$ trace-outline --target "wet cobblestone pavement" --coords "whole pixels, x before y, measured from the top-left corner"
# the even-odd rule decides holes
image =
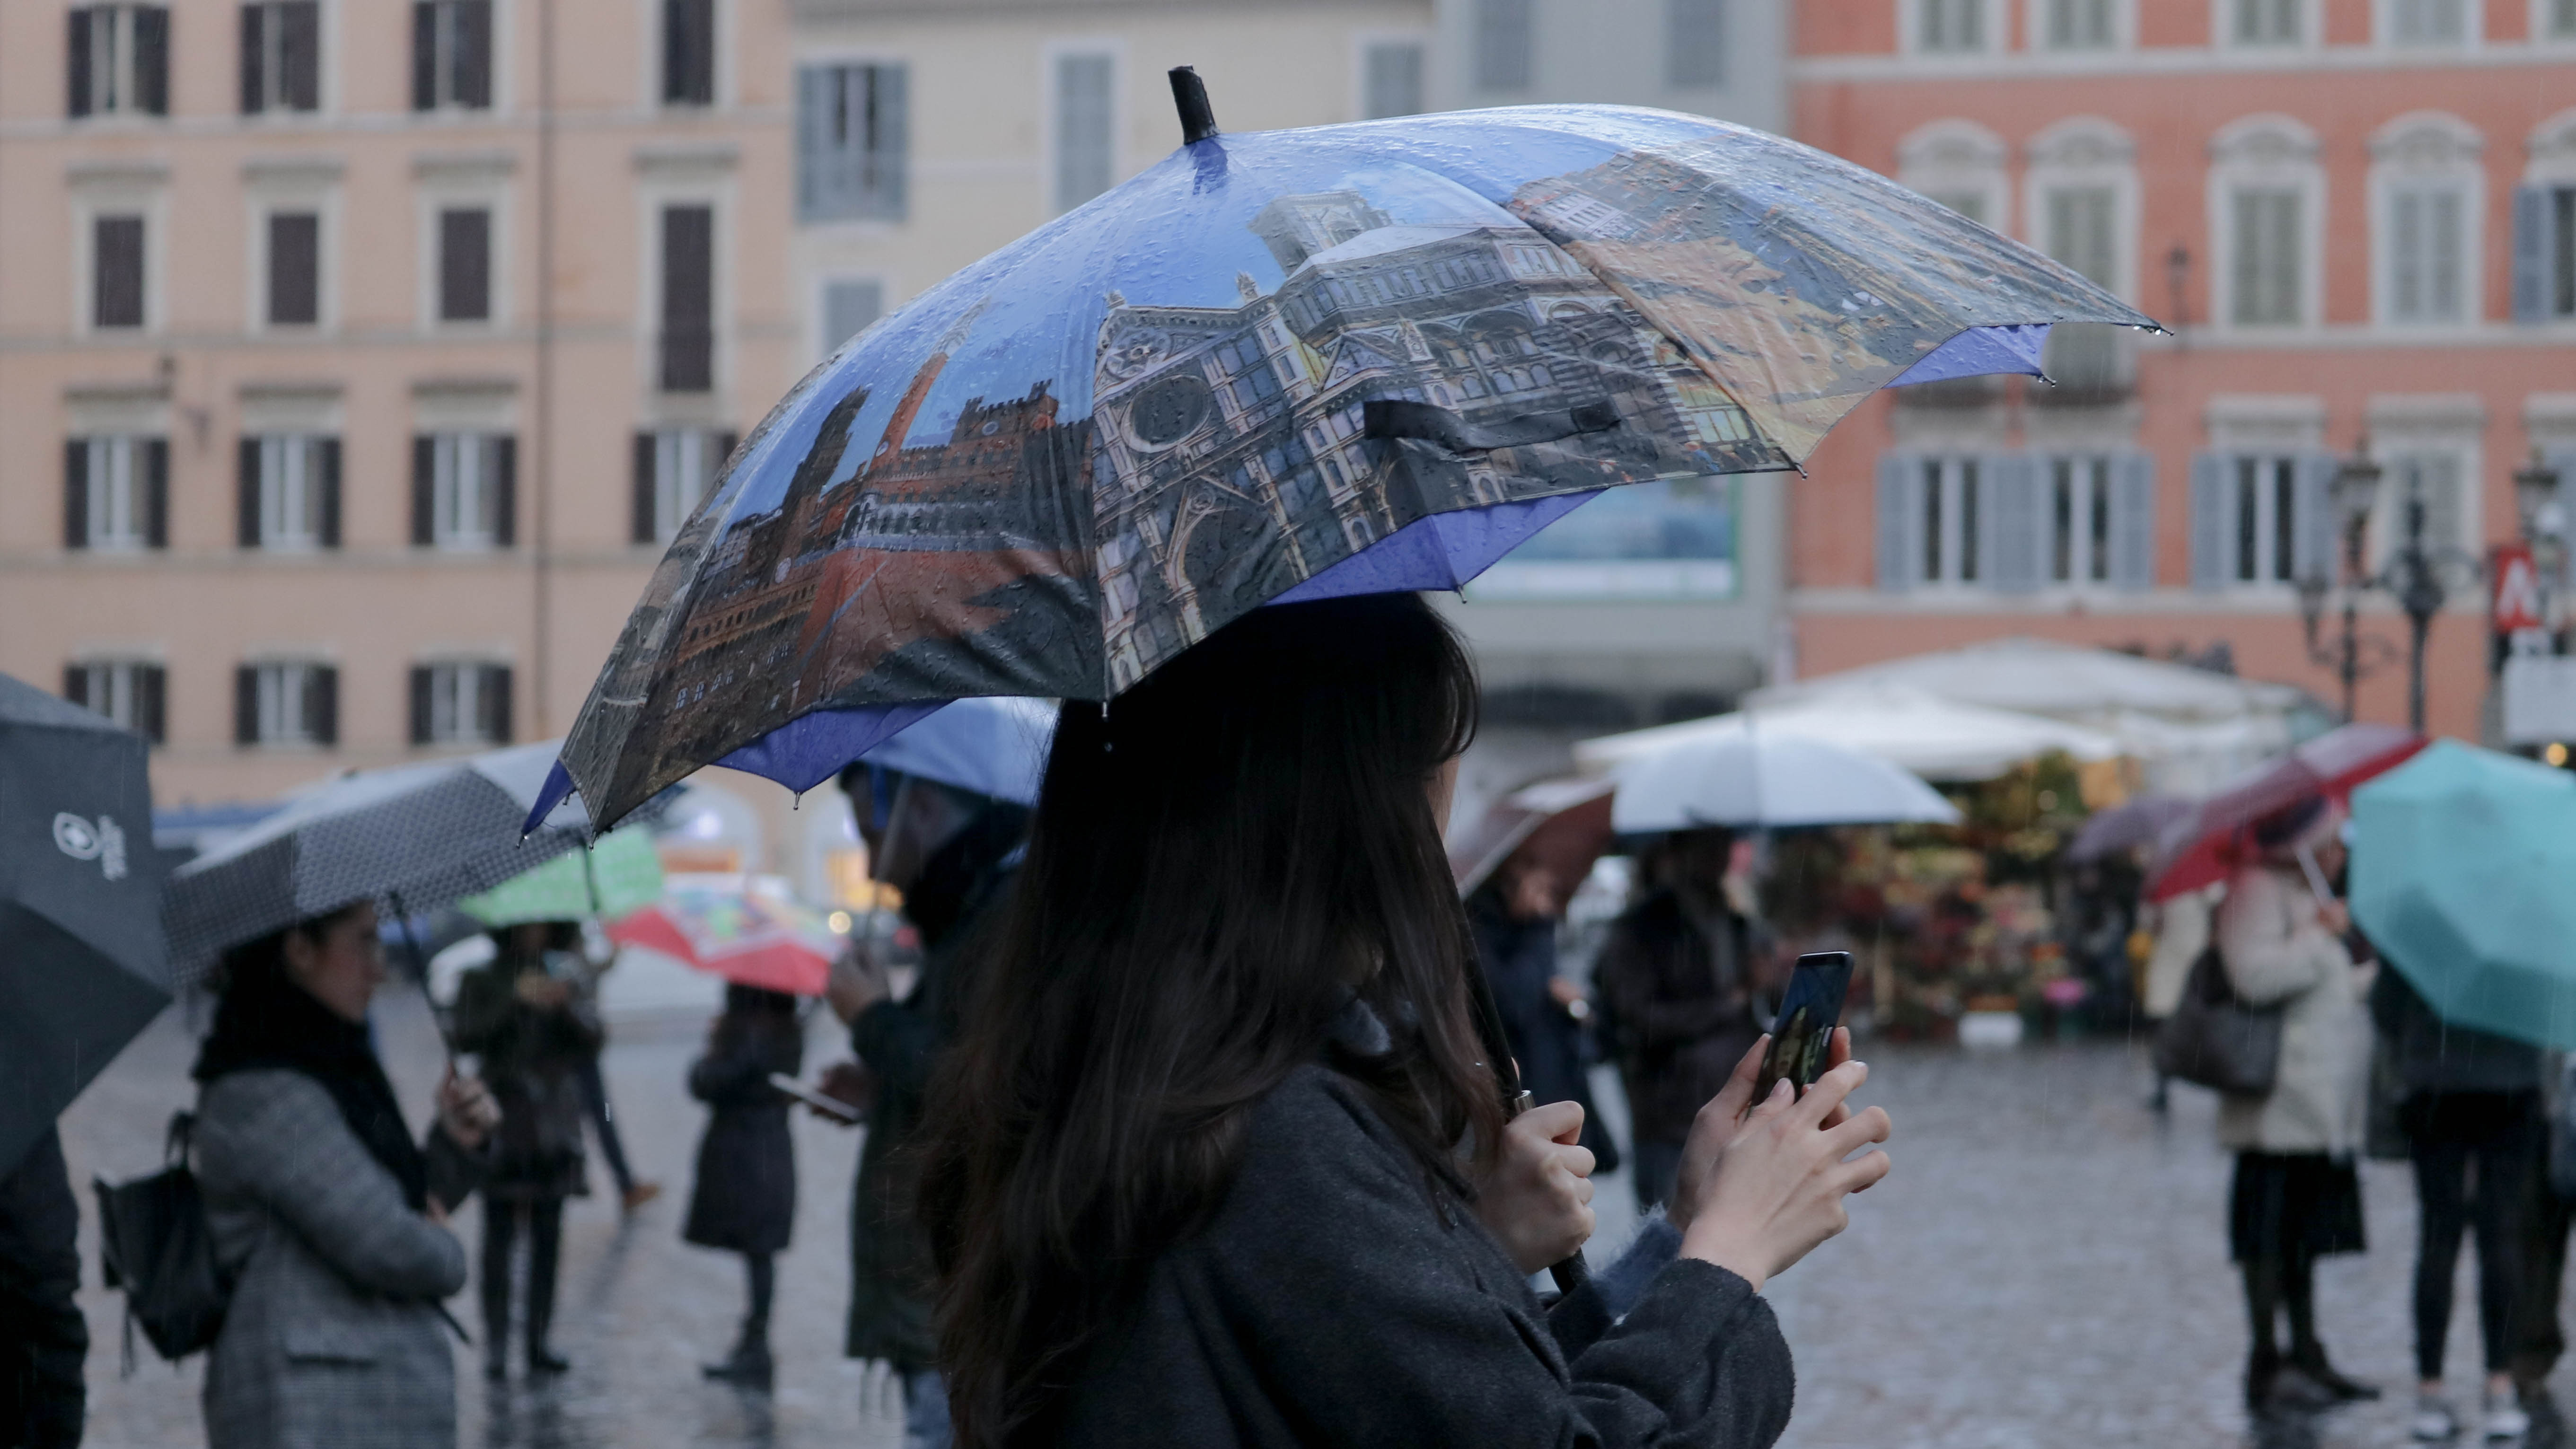
[[[1878,1047],[1868,1096],[1896,1114],[1895,1175],[1856,1203],[1852,1229],[1769,1287],[1796,1355],[1800,1387],[1784,1449],[2387,1449],[2407,1443],[2410,1361],[2407,1310],[2415,1221],[2411,1182],[2402,1163],[2364,1166],[2370,1254],[2329,1260],[2319,1270],[2319,1325],[2340,1367],[2389,1391],[2381,1402],[2251,1427],[2237,1397],[2245,1328],[2222,1231],[2228,1160],[2212,1143],[2213,1099],[2179,1088],[2168,1119],[2145,1112],[2143,1051],[2112,1044],[1985,1055]],[[594,1195],[568,1210],[557,1346],[575,1366],[560,1382],[488,1391],[471,1356],[460,1354],[461,1443],[467,1446],[822,1446],[863,1449],[900,1442],[900,1416],[889,1392],[838,1352],[847,1284],[846,1207],[858,1136],[799,1116],[800,1219],[778,1279],[778,1393],[770,1400],[702,1382],[697,1369],[729,1344],[743,1295],[739,1260],[678,1242],[702,1112],[680,1087],[703,1023],[623,1026],[606,1057],[610,1086],[640,1173],[664,1183],[664,1198],[622,1218],[594,1157]],[[119,1177],[152,1167],[168,1111],[187,1101],[190,1046],[175,1016],[155,1025],[65,1116],[65,1143],[86,1214],[90,1172]],[[116,1449],[202,1444],[195,1362],[175,1373],[143,1347],[132,1378],[118,1375],[118,1298],[95,1288],[95,1226],[85,1221],[82,1246],[93,1335],[90,1443]],[[440,1060],[418,999],[391,995],[377,1013],[390,1067],[407,1104],[425,1103]],[[2455,1402],[2475,1402],[2475,1336],[2465,1275],[2452,1346]],[[1604,1179],[1601,1249],[1612,1249],[1633,1224],[1623,1182]],[[816,1028],[809,1066],[839,1054],[831,1032]],[[481,1215],[469,1207],[458,1227],[471,1248]],[[2560,1373],[2558,1398],[2576,1394],[2573,1368]],[[473,1325],[471,1292],[454,1306]]]

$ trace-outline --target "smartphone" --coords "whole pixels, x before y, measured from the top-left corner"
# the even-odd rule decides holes
[[[796,1078],[782,1073],[770,1073],[768,1080],[773,1087],[807,1104],[848,1122],[855,1123],[863,1120],[863,1114],[850,1104],[816,1089]]]
[[[1842,950],[1801,955],[1795,964],[1771,1030],[1771,1039],[1747,1110],[1766,1100],[1780,1080],[1789,1080],[1800,1095],[1824,1072],[1833,1030],[1838,1024],[1854,969],[1854,956]]]

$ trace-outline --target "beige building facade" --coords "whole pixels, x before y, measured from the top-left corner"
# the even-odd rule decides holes
[[[787,20],[765,0],[177,0],[160,5],[21,2],[0,7],[0,669],[79,698],[156,737],[156,796],[166,804],[260,798],[324,772],[556,734],[567,727],[654,560],[731,445],[805,366],[800,307],[780,258],[793,215]]]

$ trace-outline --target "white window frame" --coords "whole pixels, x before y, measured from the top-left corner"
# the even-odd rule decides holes
[[[2141,187],[2135,163],[2135,142],[2124,129],[2100,117],[2075,117],[2050,126],[2029,142],[2024,190],[2027,240],[2044,252],[2049,242],[2050,197],[2061,190],[2104,189],[2112,194],[2111,276],[2096,280],[2115,295],[2134,302],[2138,292],[2138,237],[2141,226]]]
[[[257,434],[260,546],[264,552],[310,552],[322,548],[322,447],[328,436],[295,431]]]
[[[82,654],[69,661],[70,667],[85,672],[85,707],[123,728],[143,734],[146,721],[141,717],[138,670],[162,669],[166,692],[167,666],[163,658],[123,654]],[[167,734],[166,700],[165,694],[163,729],[164,740]]]
[[[507,152],[484,155],[421,158],[414,164],[414,196],[417,267],[415,293],[416,324],[423,333],[478,335],[504,330],[512,319],[513,295],[510,239],[513,225],[511,179],[516,163]],[[489,314],[486,320],[444,320],[440,315],[440,213],[452,209],[481,209],[489,213]]]
[[[2110,450],[2063,450],[2039,455],[2042,550],[2041,587],[2078,592],[2106,592],[2118,587],[2113,572],[2118,453]],[[2060,539],[2058,501],[2063,487],[2069,501],[2066,572],[2059,573]]]
[[[2294,335],[2319,328],[2325,292],[2327,181],[2318,160],[2319,145],[2314,131],[2290,116],[2269,113],[2245,117],[2222,128],[2212,143],[2206,202],[2210,228],[2211,324],[2218,329],[2258,335]],[[2291,323],[2235,323],[2235,199],[2240,189],[2289,190],[2300,196],[2299,316]]]
[[[494,495],[497,484],[488,467],[494,455],[491,445],[501,434],[491,432],[442,430],[432,434],[432,512],[431,547],[446,552],[485,552],[498,547],[497,509]]]
[[[739,255],[734,225],[738,210],[735,164],[732,154],[687,150],[639,157],[637,245],[644,264],[636,269],[639,286],[635,304],[645,345],[636,348],[637,384],[644,395],[675,399],[700,399],[720,414],[733,377],[733,334],[737,294],[732,261]],[[712,209],[710,324],[713,335],[710,388],[702,393],[662,393],[659,339],[662,315],[663,249],[662,213],[666,207],[704,206]]]
[[[704,106],[663,101],[663,71],[662,26],[663,0],[636,0],[638,33],[646,42],[640,45],[638,87],[641,108],[650,112],[712,112],[724,110],[740,103],[732,72],[737,68],[727,63],[738,55],[737,6],[730,0],[714,0],[711,30],[713,47],[711,100]],[[501,18],[496,10],[496,33]]]
[[[1943,119],[1918,127],[1899,142],[1899,183],[1947,206],[1951,197],[1976,196],[1988,214],[1975,220],[1995,232],[2011,236],[2014,228],[2008,172],[2009,148],[1999,135],[1980,124],[1962,119]]]
[[[2236,23],[2239,5],[2245,0],[2211,0],[2211,33],[2215,50],[2253,56],[2268,56],[2317,48],[2321,41],[2321,0],[2292,0],[2297,9],[2298,36],[2288,41],[2245,41],[2238,39]]]
[[[469,125],[513,115],[512,88],[515,48],[511,43],[516,17],[516,0],[492,0],[491,53],[489,60],[490,105],[482,108],[467,107],[442,99],[424,112],[410,109],[411,23],[410,0],[401,0],[402,71],[401,114],[415,121],[434,121]],[[658,76],[658,28],[642,32],[657,39],[639,48],[647,52],[647,62]]]
[[[319,44],[316,59],[317,71],[316,108],[308,112],[270,106],[244,116],[238,112],[238,69],[233,76],[232,111],[243,124],[285,126],[308,125],[321,117],[338,114],[340,99],[337,83],[340,57],[341,0],[319,0]],[[409,12],[406,0],[400,15],[405,52],[404,99],[408,114]],[[237,44],[239,20],[237,7],[231,21],[233,38]]]
[[[1042,122],[1042,175],[1046,193],[1046,215],[1059,216],[1083,203],[1066,204],[1061,184],[1063,164],[1060,124],[1062,112],[1061,62],[1078,58],[1105,59],[1109,64],[1106,190],[1113,188],[1128,174],[1123,146],[1128,119],[1126,96],[1128,61],[1125,43],[1115,38],[1057,40],[1044,47],[1040,93],[1046,101]]]
[[[1914,476],[1909,502],[1918,512],[1919,541],[1925,553],[1913,563],[1916,587],[1927,589],[1971,589],[1989,586],[1993,561],[1983,557],[1983,510],[1991,506],[1986,466],[1993,454],[1925,453],[1907,460]]]
[[[149,508],[142,447],[149,435],[120,432],[85,436],[85,548],[96,553],[139,553],[149,549]]]
[[[2482,135],[2460,118],[2440,112],[2415,112],[2388,122],[2372,137],[2370,175],[2374,315],[2380,326],[2414,329],[2475,327],[2484,320],[2483,224],[2486,206]],[[2454,190],[2459,198],[2458,313],[2451,317],[2401,317],[2398,310],[2396,210],[2400,194],[2438,188]]]
[[[70,8],[113,11],[117,21],[109,27],[113,37],[108,54],[102,56],[94,27],[90,44],[90,110],[77,120],[84,125],[110,117],[151,121],[166,119],[139,106],[134,17],[141,5],[132,0],[74,0]],[[174,40],[164,51],[164,91],[172,89],[178,59]],[[174,12],[169,23],[175,33],[177,4],[172,0],[162,0],[164,7]],[[102,103],[101,94],[112,95],[113,104]]]
[[[2426,432],[2382,435],[2372,438],[2372,455],[2383,466],[2382,483],[2370,513],[2365,554],[2372,569],[2384,568],[2405,540],[2405,501],[2419,469],[2439,459],[2456,469],[2451,515],[2446,528],[2432,507],[2427,510],[2427,541],[2440,558],[2483,554],[2480,449],[2475,435]]]
[[[244,662],[256,671],[255,748],[319,748],[324,744],[307,730],[304,715],[305,696],[312,687],[311,671],[332,667],[326,659],[257,659]]]
[[[503,661],[477,657],[425,659],[418,664],[429,673],[428,747],[492,745],[499,742],[484,724],[481,688],[485,669],[504,665]]]
[[[256,184],[247,199],[248,234],[245,252],[249,266],[245,281],[246,329],[256,334],[325,335],[335,332],[339,324],[339,207],[336,187],[319,190]],[[279,213],[316,215],[316,320],[311,323],[277,323],[270,321],[270,218]]]
[[[2372,17],[2374,42],[2381,49],[2412,53],[2451,54],[2478,49],[2483,45],[2484,0],[2374,0]],[[2461,34],[2457,41],[2408,41],[2398,35],[2402,7],[2414,3],[2449,3],[2459,7]]]
[[[654,517],[656,544],[668,545],[712,488],[725,459],[717,450],[722,429],[689,425],[654,428]]]
[[[73,204],[69,209],[73,231],[69,256],[74,259],[72,334],[83,338],[122,339],[159,336],[168,327],[167,246],[168,219],[167,170],[157,165],[131,166],[113,163],[74,171]],[[102,328],[95,326],[96,220],[116,216],[140,216],[144,224],[143,283],[143,325],[139,328]]]
[[[1419,109],[1411,114],[1422,114],[1431,108],[1433,41],[1429,33],[1413,30],[1362,30],[1353,34],[1351,45],[1351,115],[1354,120],[1383,119],[1369,115],[1371,58],[1381,48],[1409,47],[1415,52]]]
[[[791,72],[791,84],[796,90],[787,98],[791,114],[791,165],[801,168],[803,123],[801,111],[802,77],[809,69],[882,68],[900,71],[904,77],[904,142],[899,158],[902,177],[899,206],[892,211],[853,216],[808,217],[803,212],[802,170],[792,178],[799,226],[809,228],[822,227],[887,229],[906,226],[913,218],[919,202],[920,161],[918,123],[922,101],[913,88],[922,67],[910,53],[834,48],[797,53]]]
[[[1936,59],[1965,59],[1999,54],[2006,46],[2005,11],[2001,0],[1899,0],[1900,54]],[[1929,47],[1924,43],[1927,12],[1937,5],[1969,7],[1977,17],[1979,43],[1970,47]]]
[[[2298,521],[2294,513],[2285,530],[2279,515],[2285,481],[2292,508],[2297,506],[2299,453],[2263,448],[2224,449],[2225,525],[2230,541],[2228,558],[2231,566],[2222,583],[2229,590],[2281,591],[2294,588],[2298,581]],[[2249,485],[2253,491],[2255,542],[2254,573],[2249,577],[2243,543],[2244,512]],[[2286,535],[2287,558],[2281,557],[2281,547]]]
[[[2109,0],[2111,27],[2110,37],[2106,44],[2098,46],[2059,46],[2048,43],[2047,32],[2052,0],[2026,0],[2024,13],[2026,48],[2033,53],[2057,56],[2070,56],[2115,54],[2136,48],[2136,0]]]

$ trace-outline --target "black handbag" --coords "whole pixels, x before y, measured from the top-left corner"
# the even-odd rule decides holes
[[[138,1325],[159,1355],[172,1362],[211,1346],[222,1324],[232,1289],[219,1268],[201,1193],[187,1161],[193,1117],[184,1111],[173,1115],[167,1142],[167,1164],[160,1172],[115,1185],[94,1177],[100,1220],[103,1281],[126,1294],[126,1358],[130,1369],[132,1332]]]
[[[2271,1092],[2277,1075],[2283,1019],[2282,1007],[2250,1007],[2238,997],[2228,979],[2219,949],[2212,944],[2195,961],[2178,1005],[2163,1027],[2155,1043],[2155,1067],[2161,1075],[2235,1095],[2262,1096]]]

